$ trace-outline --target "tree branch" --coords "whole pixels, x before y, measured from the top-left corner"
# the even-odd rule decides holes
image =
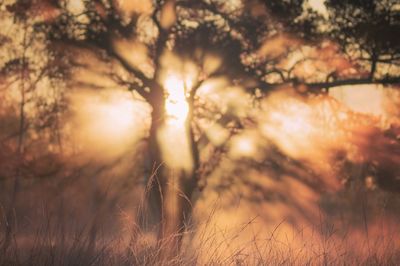
[[[350,85],[358,85],[373,84],[380,85],[378,84],[385,85],[399,85],[400,83],[400,77],[385,77],[387,78],[377,79],[364,78],[356,79],[352,79],[338,80],[329,82],[313,83],[305,83],[304,85],[311,89],[324,89],[324,88],[328,89],[334,87]]]
[[[400,85],[400,76],[398,77],[388,77],[380,79],[361,78],[349,79],[338,80],[323,82],[316,82],[310,83],[304,82],[300,82],[297,80],[291,80],[287,82],[281,83],[268,83],[264,82],[260,84],[258,88],[262,90],[263,92],[267,92],[275,90],[280,88],[286,85],[298,86],[302,85],[307,87],[310,91],[316,91],[335,87],[353,85],[365,85],[369,84],[384,85]]]
[[[95,46],[105,52],[106,52],[109,57],[117,60],[126,71],[134,75],[138,79],[142,82],[142,86],[131,86],[132,84],[129,85],[130,90],[136,90],[146,101],[150,101],[150,93],[146,92],[145,87],[150,87],[148,88],[152,89],[160,85],[151,79],[147,78],[144,74],[139,71],[131,66],[122,56],[118,55],[114,50],[111,45],[105,45],[101,46]],[[91,49],[92,44],[76,40],[69,40],[63,39],[65,40],[60,40],[64,43],[71,44],[71,45],[87,49]],[[126,81],[125,84],[126,86]]]

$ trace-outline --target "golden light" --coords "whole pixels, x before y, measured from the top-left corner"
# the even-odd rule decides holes
[[[348,107],[353,111],[370,115],[385,117],[384,101],[385,97],[385,90],[383,86],[371,85],[359,85],[357,86],[346,86],[336,87],[329,90],[329,94]]]
[[[306,6],[310,7],[315,11],[326,18],[330,17],[329,16],[327,8],[324,0],[308,0],[310,1],[306,2]]]
[[[260,155],[257,150],[256,135],[257,134],[253,134],[250,132],[246,132],[232,138],[230,145],[230,149],[229,154],[232,158],[239,159],[244,157],[248,157],[256,159]]]
[[[130,92],[109,90],[100,92],[90,91],[80,92],[70,96],[74,107],[74,128],[77,144],[85,148],[85,150],[96,152],[106,150],[109,155],[113,155],[123,151],[139,138],[144,135],[148,126],[145,122],[148,120],[150,110],[147,105],[139,101],[135,101]]]
[[[165,86],[167,97],[165,104],[166,112],[168,117],[167,122],[177,125],[183,125],[186,119],[188,114],[189,108],[186,98],[185,91],[185,86],[184,81],[175,75],[169,75],[165,81]]]
[[[251,139],[245,138],[239,138],[241,139],[237,139],[236,146],[237,144],[237,148],[242,155],[247,156],[251,156],[254,152],[254,145]]]
[[[191,155],[191,145],[189,141],[185,124],[189,110],[189,108],[185,93],[185,81],[176,75],[171,74],[166,76],[164,81],[164,85],[166,92],[165,110],[167,115],[166,122],[158,134],[158,139],[161,144],[161,150],[165,163],[172,169],[177,169],[184,170],[188,172],[191,172],[193,168],[193,161]],[[179,150],[175,148],[179,146]]]
[[[129,130],[132,126],[134,120],[133,113],[133,106],[132,102],[127,99],[120,99],[99,105],[97,110],[101,123],[101,133],[107,136],[114,138],[118,138],[124,136]],[[106,127],[102,126],[104,125],[109,125]]]
[[[161,63],[163,70],[160,76],[159,82],[163,84],[165,97],[165,122],[161,129],[157,135],[158,142],[160,143],[162,156],[164,161],[168,168],[180,171],[182,170],[188,173],[192,173],[194,163],[192,155],[192,146],[189,136],[189,132],[186,121],[189,113],[188,94],[194,83],[198,78],[198,71],[195,64],[184,60],[178,56],[170,52],[165,52],[161,58]]]
[[[315,150],[315,146],[318,146],[317,141],[319,138],[321,132],[324,131],[322,127],[315,118],[314,110],[315,110],[299,99],[282,94],[270,99],[267,106],[268,114],[261,119],[266,120],[261,124],[260,128],[263,135],[272,140],[287,154],[295,158],[306,156],[308,157],[311,152]]]

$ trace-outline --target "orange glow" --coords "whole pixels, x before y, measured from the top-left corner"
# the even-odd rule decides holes
[[[95,92],[87,91],[78,93],[70,97],[74,107],[74,116],[73,121],[74,125],[73,132],[78,145],[83,147],[88,151],[92,151],[107,150],[107,154],[110,155],[122,152],[141,136],[145,134],[147,125],[143,122],[148,119],[149,109],[144,103],[132,99],[132,95],[127,92],[117,91],[111,91]]]
[[[115,138],[120,137],[126,133],[128,129],[132,126],[133,119],[133,110],[134,106],[131,102],[125,99],[121,99],[119,100],[110,102],[99,106],[97,111],[99,115],[102,125],[113,125],[101,128],[102,134]]]
[[[158,139],[161,144],[161,148],[162,156],[167,166],[171,168],[171,169],[182,170],[189,172],[193,171],[193,162],[191,152],[191,146],[188,137],[186,128],[182,125],[178,125],[174,119],[174,123],[166,123],[159,133]]]
[[[339,151],[344,153],[347,159],[356,162],[362,162],[367,160],[365,149],[369,149],[371,145],[369,139],[368,132],[373,132],[377,125],[378,120],[373,116],[355,112],[332,97],[326,96],[302,97],[290,92],[280,92],[270,96],[264,103],[263,112],[259,118],[259,128],[262,134],[269,142],[274,144],[285,154],[296,160],[306,163],[308,167],[318,174],[322,181],[330,188],[335,189],[341,187],[336,178],[334,178],[337,174],[332,166],[335,162],[335,154]]]
[[[329,90],[329,94],[347,106],[354,111],[367,114],[378,116],[384,116],[385,112],[383,104],[384,98],[384,90],[381,86],[371,85],[360,85],[356,86],[345,86],[333,88]]]
[[[269,111],[266,117],[266,122],[261,124],[261,130],[263,135],[271,139],[287,154],[295,158],[308,157],[320,148],[318,142],[327,140],[324,136],[325,129],[321,123],[323,121],[318,121],[315,116],[316,110],[299,99],[286,96],[281,96],[277,95],[271,99],[268,107]]]
[[[148,0],[116,0],[118,8],[126,15],[131,15],[132,13],[141,14],[147,14],[145,15],[151,14],[153,8],[152,1]]]

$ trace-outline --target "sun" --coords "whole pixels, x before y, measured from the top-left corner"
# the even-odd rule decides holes
[[[166,118],[165,123],[158,133],[158,139],[161,144],[161,152],[166,164],[173,169],[179,169],[191,172],[193,168],[193,161],[191,155],[191,144],[188,137],[186,123],[189,110],[189,105],[187,101],[185,85],[190,85],[178,76],[169,74],[165,79],[163,83],[164,85],[166,97],[165,106]]]
[[[166,113],[168,117],[167,121],[173,124],[182,125],[186,121],[189,109],[185,93],[184,81],[175,75],[169,75],[166,79],[164,84],[166,91],[167,98],[165,104]]]

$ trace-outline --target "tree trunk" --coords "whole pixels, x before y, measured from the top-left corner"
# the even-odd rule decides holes
[[[190,114],[184,126],[184,132],[185,136],[175,136],[179,138],[183,137],[187,139],[190,152],[189,158],[182,158],[182,160],[187,159],[193,161],[193,166],[191,170],[177,168],[169,166],[163,158],[162,145],[169,145],[169,139],[164,139],[160,138],[160,134],[165,124],[164,113],[164,104],[153,106],[152,118],[149,139],[149,162],[152,170],[147,181],[146,198],[146,205],[143,210],[141,223],[146,230],[151,230],[158,229],[158,237],[159,241],[164,247],[161,255],[164,259],[176,254],[179,250],[184,231],[191,216],[192,208],[192,204],[191,199],[196,183],[195,173],[198,165],[198,159],[197,150],[193,149],[194,145],[193,136],[190,125],[191,116]],[[175,149],[179,149],[183,147],[172,147]]]
[[[158,142],[157,136],[162,124],[162,115],[154,107],[151,118],[151,124],[148,145],[148,169],[146,173],[146,180],[145,201],[140,220],[141,227],[147,231],[156,229],[160,226],[162,218],[162,211],[163,193],[165,189],[167,179],[164,175],[164,166],[162,162],[161,152],[161,148]]]

